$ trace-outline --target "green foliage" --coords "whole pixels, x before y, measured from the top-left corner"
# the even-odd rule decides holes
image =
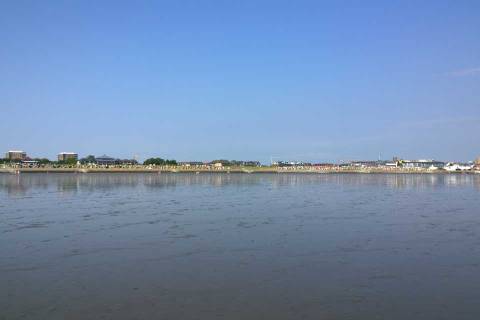
[[[216,163],[220,163],[224,166],[230,166],[233,164],[228,160],[221,159],[219,160],[214,160],[211,162],[212,164]]]
[[[96,159],[95,156],[91,155],[88,155],[87,157],[80,159],[80,163],[83,164],[92,163],[96,163]]]
[[[75,159],[66,159],[68,160],[58,161],[57,164],[60,165],[66,165],[70,166],[75,165],[77,164],[77,160]]]
[[[146,165],[159,165],[157,166],[165,165],[177,166],[177,161],[175,160],[171,160],[159,158],[150,158],[146,160],[145,160],[143,164]]]
[[[12,159],[4,158],[0,158],[0,164],[18,164],[22,162],[22,160],[20,159]]]
[[[45,165],[53,163],[48,159],[46,158],[36,158],[33,160],[38,161],[39,164],[41,165]]]

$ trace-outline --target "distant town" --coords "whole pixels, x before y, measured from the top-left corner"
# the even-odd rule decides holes
[[[212,171],[229,172],[349,172],[453,172],[480,173],[480,157],[467,163],[457,162],[448,162],[429,159],[408,160],[395,157],[390,160],[381,160],[347,161],[340,163],[315,163],[296,161],[272,161],[268,166],[257,161],[224,160],[224,159],[203,162],[199,161],[179,162],[173,159],[153,158],[147,159],[142,163],[135,159],[120,159],[105,155],[98,156],[90,155],[80,158],[76,152],[60,152],[55,161],[45,158],[32,158],[28,156],[27,152],[19,150],[12,150],[5,153],[5,158],[0,159],[0,168],[2,172],[41,171],[91,172],[102,171],[153,171],[192,172]]]

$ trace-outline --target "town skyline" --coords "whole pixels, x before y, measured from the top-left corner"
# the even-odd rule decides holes
[[[377,159],[372,158],[356,159],[346,159],[338,161],[307,161],[299,159],[291,159],[283,157],[270,157],[270,162],[264,162],[254,159],[238,158],[236,159],[224,157],[220,157],[207,159],[186,159],[178,160],[173,157],[170,159],[176,163],[190,163],[213,163],[217,161],[248,162],[255,162],[259,165],[286,164],[294,165],[299,164],[316,164],[329,163],[336,164],[362,162],[386,162],[391,161],[395,162],[400,160],[417,161],[431,161],[429,162],[441,161],[445,163],[480,163],[480,155],[472,159],[465,161],[454,159],[438,159],[430,157],[418,158],[413,158],[394,156],[390,159],[381,157],[380,153]],[[105,154],[99,155],[95,155],[91,153],[83,155],[72,151],[64,152],[66,151],[59,152],[54,160],[45,156],[30,156],[25,150],[8,150],[2,160],[47,160],[53,162],[57,161],[62,162],[68,160],[84,160],[90,158],[94,160],[98,158],[130,162],[133,161],[140,164],[153,159],[160,159],[168,161],[167,157],[161,157],[158,154],[147,158],[141,158],[137,155],[130,157],[124,157],[112,156]]]

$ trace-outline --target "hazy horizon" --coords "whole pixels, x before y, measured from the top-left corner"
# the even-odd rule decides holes
[[[420,3],[370,1],[359,4],[273,1],[247,1],[242,3],[179,1],[124,3],[104,0],[100,3],[48,1],[4,2],[0,3],[0,153],[15,149],[25,150],[31,157],[54,158],[61,151],[74,151],[81,156],[105,154],[120,158],[157,157],[197,161],[220,159],[255,160],[268,163],[271,159],[319,162],[400,157],[409,159],[432,158],[440,160],[470,161],[480,155],[477,139],[480,122],[480,79],[479,2],[427,1]]]

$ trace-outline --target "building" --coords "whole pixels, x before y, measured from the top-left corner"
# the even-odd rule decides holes
[[[468,164],[460,163],[447,163],[444,168],[446,171],[453,172],[468,171],[474,169],[474,164],[472,163]]]
[[[138,161],[135,159],[116,159],[116,164],[122,165],[125,166],[129,166],[138,165]]]
[[[214,160],[209,163],[209,165],[216,167],[242,167],[246,166],[251,167],[258,167],[262,164],[258,161],[249,161],[229,160]]]
[[[39,166],[39,161],[35,160],[24,160],[21,162],[21,166],[23,167],[30,168],[34,168]]]
[[[96,161],[97,165],[104,165],[108,166],[109,165],[113,165],[117,164],[117,160],[113,158],[106,155],[102,155],[102,156],[96,158]]]
[[[339,168],[336,164],[330,163],[313,163],[312,166],[313,169],[318,170],[335,170]]]
[[[376,167],[383,166],[387,163],[386,161],[374,160],[375,161],[367,160],[361,160],[357,161],[351,161],[350,164],[351,166],[356,167]]]
[[[443,168],[442,169],[445,167],[445,163],[440,161],[432,160],[399,160],[399,165],[405,168],[418,169],[419,169]]]
[[[210,162],[210,165],[216,168],[221,168],[227,166],[231,166],[231,165],[230,161],[226,160],[215,160]]]
[[[24,160],[28,157],[27,156],[26,152],[22,151],[8,151],[5,156],[6,159],[11,160]]]
[[[62,161],[73,160],[77,161],[78,159],[78,155],[77,153],[69,152],[62,152],[58,154],[58,161]]]
[[[180,162],[179,164],[180,166],[189,167],[202,167],[206,166],[205,163],[197,161],[191,161],[189,162]]]
[[[395,161],[391,162],[386,162],[384,165],[385,167],[390,168],[394,168],[398,167],[398,161]]]
[[[283,167],[287,167],[308,166],[312,166],[312,164],[307,162],[285,161],[276,161],[271,164],[274,166]]]
[[[233,166],[243,166],[256,167],[260,167],[261,165],[262,164],[258,161],[245,161],[231,160],[230,163]]]
[[[315,163],[311,165],[314,167],[319,168],[332,168],[338,166],[332,163]]]

